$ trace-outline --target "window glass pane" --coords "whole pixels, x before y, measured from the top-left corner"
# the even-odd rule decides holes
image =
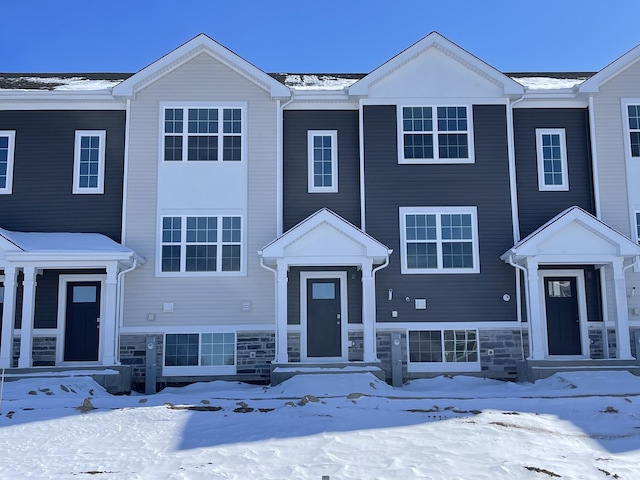
[[[165,136],[164,141],[164,157],[165,161],[182,161],[182,153],[183,141],[182,137],[178,136]]]
[[[319,282],[312,282],[312,299],[335,299],[335,283]]]
[[[240,271],[241,267],[240,260],[240,245],[222,245],[222,271]]]
[[[241,242],[241,217],[223,217],[223,222],[222,241],[226,243],[227,242]]]
[[[165,366],[198,366],[198,334],[167,334],[165,338]]]
[[[217,245],[186,245],[186,271],[216,271],[217,263]]]
[[[442,132],[447,131],[463,131],[467,130],[466,107],[437,107],[438,123],[438,130]],[[452,158],[460,158],[458,157],[449,157]]]
[[[635,216],[636,218],[636,227],[637,237],[640,241],[640,212],[636,212]]]
[[[218,109],[188,109],[188,134],[197,133],[218,133]]]
[[[241,150],[242,140],[240,136],[225,136],[223,140],[223,161],[241,161]]]
[[[214,366],[235,365],[235,335],[226,333],[224,334],[218,333],[210,334],[202,334],[201,343],[201,351],[200,358],[202,366]]]
[[[181,248],[179,245],[175,245],[167,246],[162,246],[162,251],[161,270],[164,272],[180,272],[180,256]]]
[[[434,154],[433,141],[433,134],[404,134],[404,155],[406,159],[432,159]]]
[[[556,281],[547,281],[548,295],[550,297],[572,297],[571,281]]]
[[[79,173],[78,184],[80,188],[95,188],[98,186],[98,182],[100,142],[100,136],[81,136],[80,139],[79,164]]]
[[[73,303],[95,303],[97,298],[97,286],[73,286]]]
[[[235,133],[237,134],[241,133],[241,109],[224,109],[223,114],[223,133]]]
[[[640,157],[640,132],[631,132],[630,134],[631,150],[631,155],[634,157]]]
[[[0,303],[1,305],[4,301],[4,286],[0,285]]]
[[[181,241],[181,217],[163,217],[162,222],[162,243],[173,243]]]
[[[478,362],[477,334],[475,330],[456,330],[454,331],[444,331],[445,337],[444,347],[445,353],[445,362]]]
[[[165,109],[165,124],[164,133],[183,133],[183,109]]]
[[[186,241],[190,243],[212,243],[217,241],[217,217],[187,217],[186,232]]]
[[[443,362],[441,331],[409,331],[409,356],[411,362]]]
[[[317,135],[313,137],[313,185],[316,187],[332,187],[332,137],[330,136]]]
[[[640,105],[629,105],[628,110],[629,128],[632,130],[640,129]]]
[[[467,134],[438,134],[439,150],[439,157],[444,159],[451,158],[468,158],[469,155],[468,150],[468,143]]]
[[[218,137],[214,136],[190,136],[188,138],[188,149],[187,147],[188,155],[187,160],[192,161],[216,161],[218,158]]]
[[[438,268],[437,251],[437,243],[407,243],[407,268],[412,269]]]

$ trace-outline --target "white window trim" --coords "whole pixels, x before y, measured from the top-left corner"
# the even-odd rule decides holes
[[[0,188],[0,194],[12,194],[13,176],[14,165],[15,145],[15,131],[0,131],[0,136],[8,137],[8,149],[7,166],[7,170],[6,183],[4,187]]]
[[[478,329],[472,328],[462,328],[455,324],[451,326],[459,328],[412,328],[407,330],[406,335],[407,369],[408,372],[477,372],[481,371],[479,333]],[[412,362],[410,349],[409,334],[410,331],[421,331],[424,330],[441,331],[441,344],[443,359],[445,354],[444,345],[444,331],[449,330],[453,331],[460,330],[475,330],[476,334],[477,354],[478,361],[474,362]]]
[[[426,104],[422,105],[416,104],[401,104],[397,105],[397,116],[398,160],[398,164],[470,164],[475,163],[475,154],[473,136],[472,105],[454,103],[456,104]],[[433,137],[434,159],[405,159],[404,154],[404,139],[403,118],[403,107],[432,107],[433,130],[432,131]],[[457,158],[439,159],[438,133],[467,133],[468,158]],[[465,107],[467,112],[467,131],[453,131],[439,132],[437,128],[437,107]]]
[[[244,163],[247,158],[247,102],[188,102],[160,102],[159,127],[159,139],[158,152],[159,162],[166,165],[197,164],[237,164]],[[188,161],[188,130],[187,125],[188,113],[188,109],[218,109],[221,111],[225,109],[241,109],[241,132],[239,136],[241,137],[241,161],[223,161],[223,141],[218,141],[218,160],[214,161]],[[182,136],[183,140],[181,161],[164,161],[164,142],[165,134],[164,129],[166,109],[183,109],[183,129]],[[222,127],[222,118],[219,114],[219,132],[216,134],[220,140],[224,134],[220,131]]]
[[[166,335],[191,334],[198,334],[198,361],[200,364],[201,358],[201,350],[202,346],[201,341],[203,334],[214,333],[234,333],[234,365],[229,365],[205,366],[201,365],[187,366],[165,366],[165,355],[166,349],[163,348],[162,363],[162,367],[163,375],[168,376],[186,376],[190,375],[194,376],[207,375],[235,375],[237,372],[237,332],[219,331],[212,332],[208,331],[182,331],[178,332],[168,332],[163,335],[163,347],[166,342]]]
[[[308,193],[334,193],[338,192],[338,159],[337,136],[337,130],[308,130]],[[313,141],[316,136],[331,136],[331,166],[332,170],[331,181],[331,186],[323,186],[319,187],[314,185],[314,177],[313,173],[314,157]]]
[[[401,274],[465,274],[480,273],[479,242],[478,234],[477,207],[473,206],[465,207],[443,207],[399,207],[400,236]],[[442,251],[441,224],[441,214],[470,214],[472,221],[472,231],[473,235],[472,244],[472,248],[474,268],[442,268]],[[438,268],[410,269],[407,265],[407,255],[406,223],[405,219],[407,214],[435,214],[437,218],[436,222],[437,238],[433,241],[437,243],[438,264]]]
[[[624,136],[624,143],[625,154],[627,159],[636,159],[640,160],[640,157],[636,157],[632,156],[631,141],[630,134],[632,131],[629,126],[628,106],[632,105],[636,105],[640,106],[640,98],[622,98],[621,101],[621,107],[622,121]],[[632,130],[635,132],[636,130]]]
[[[537,161],[538,183],[539,191],[569,191],[567,151],[566,146],[566,136],[564,127],[559,129],[536,129],[536,143]],[[546,185],[544,182],[544,164],[542,138],[543,135],[558,135],[560,139],[562,178],[562,185]]]
[[[75,135],[74,160],[73,179],[73,185],[72,194],[104,194],[104,188],[105,166],[106,144],[106,131],[102,130],[76,130]],[[80,163],[81,139],[88,136],[98,136],[100,144],[99,147],[98,170],[98,183],[97,187],[80,187],[79,183],[80,177]]]
[[[159,215],[157,222],[156,277],[209,277],[232,276],[242,276],[246,275],[247,244],[245,216],[238,213],[223,213],[199,212],[191,213],[166,213]],[[222,217],[239,217],[241,225],[240,262],[240,271],[186,271],[186,246],[188,245],[186,241],[186,221],[187,217],[218,217],[218,230],[220,236],[222,231]],[[164,244],[162,241],[162,225],[164,217],[181,217],[181,240],[180,244],[181,248],[181,269],[177,272],[166,272],[162,271],[162,248]],[[222,257],[220,248],[217,258],[217,267],[221,268]],[[224,245],[220,240],[216,245]]]

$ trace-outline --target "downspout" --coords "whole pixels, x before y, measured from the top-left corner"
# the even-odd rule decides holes
[[[601,219],[601,208],[599,182],[597,145],[596,140],[594,96],[590,95],[588,101],[589,132],[591,147],[591,161],[595,211],[597,219]],[[608,314],[608,304],[606,282],[606,271],[601,267],[598,272],[600,279],[600,294],[602,309],[602,324],[603,354],[604,358],[609,358],[609,349],[607,323],[609,319]]]
[[[276,238],[283,234],[283,186],[284,182],[283,177],[283,114],[284,108],[294,101],[293,93],[291,93],[291,98],[282,105],[280,99],[276,99],[277,107],[277,117],[276,121],[277,125],[276,140],[277,169],[276,189],[277,187],[276,209]]]
[[[118,273],[117,275],[116,298],[117,319],[116,323],[114,359],[119,359],[119,353],[120,335],[119,333],[123,323],[124,305],[122,301],[123,295],[123,278],[125,274],[137,268],[138,266],[138,259],[135,254],[133,258],[133,263],[131,267]]]
[[[513,114],[513,106],[524,100],[525,92],[519,98],[513,101],[507,96],[507,132],[509,173],[512,220],[512,229],[514,245],[518,243],[520,238],[517,191],[517,185],[515,155],[515,146]],[[520,274],[516,273],[515,279],[516,297],[517,320],[521,325],[522,321],[522,304],[521,293],[522,287]],[[513,265],[510,254],[510,264],[517,269],[520,268],[525,272],[525,302],[527,306],[527,317],[530,330],[529,297],[528,287],[526,281],[527,272],[524,267]],[[521,344],[523,359],[524,361],[524,349],[522,331],[520,327]]]
[[[380,270],[386,268],[389,264],[389,258],[393,251],[388,249],[388,254],[384,262],[380,265],[372,270],[373,287],[374,291],[373,298],[373,310],[374,320],[373,318],[374,323],[373,328],[374,326],[374,337],[376,336],[376,332],[375,325],[377,322],[377,310],[376,297],[375,293],[377,289],[376,284],[376,273]],[[377,352],[374,351],[375,354],[375,358],[377,358]],[[375,342],[374,344],[374,349],[375,351]]]
[[[528,277],[528,271],[526,267],[517,264],[513,262],[513,254],[511,253],[508,258],[508,263],[513,267],[523,272],[525,277],[525,297],[527,316],[528,329],[529,337],[529,343],[531,343],[532,337],[532,327],[529,292],[527,279]],[[521,345],[522,359],[525,360],[524,342],[523,339],[522,329],[520,326],[520,335]],[[522,323],[522,321],[520,309],[518,309],[519,322]],[[521,276],[518,274],[518,280]]]
[[[276,352],[276,358],[278,358],[278,353],[277,349],[278,343],[277,339],[278,331],[278,271],[266,265],[262,256],[262,251],[259,251],[260,257],[260,265],[261,267],[274,273],[275,278],[274,285],[275,312],[274,325],[275,338]]]
[[[363,232],[366,232],[365,210],[365,177],[364,179],[365,169],[364,137],[364,127],[363,123],[364,121],[363,108],[364,106],[361,98],[359,101],[358,116],[359,126],[359,162],[360,184],[360,212],[361,218],[360,227]]]

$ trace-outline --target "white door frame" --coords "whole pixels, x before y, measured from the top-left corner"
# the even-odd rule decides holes
[[[583,269],[565,269],[559,270],[539,269],[540,309],[542,316],[542,322],[541,329],[543,337],[542,342],[544,347],[545,357],[548,359],[581,359],[590,358],[590,344],[588,332],[588,320],[585,282]],[[576,289],[579,319],[579,325],[581,349],[581,355],[550,355],[548,343],[548,324],[546,310],[546,290],[545,277],[572,277],[576,278]]]
[[[347,271],[301,271],[300,276],[300,354],[301,362],[348,362],[348,313],[347,290]],[[307,279],[326,279],[328,278],[336,278],[340,280],[340,299],[341,353],[341,357],[313,357],[309,358],[307,355]]]
[[[103,356],[104,343],[103,339],[104,335],[103,320],[105,312],[105,287],[107,274],[62,274],[59,276],[58,293],[57,329],[56,351],[56,365],[67,364],[101,364]],[[99,333],[98,356],[97,362],[64,362],[64,342],[66,330],[67,289],[67,284],[71,282],[86,282],[100,282],[100,311],[101,319]]]

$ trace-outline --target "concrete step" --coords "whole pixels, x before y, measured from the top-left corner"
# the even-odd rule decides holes
[[[29,378],[43,378],[62,377],[89,376],[108,391],[109,393],[116,394],[129,393],[131,390],[131,367],[126,365],[118,365],[116,366],[73,366],[18,368],[10,368],[4,369],[3,373],[5,381],[14,381]]]
[[[374,362],[370,363],[360,362],[328,363],[308,363],[290,362],[288,363],[273,363],[271,369],[271,385],[274,386],[297,375],[330,374],[340,374],[371,373],[379,379],[385,382],[385,373],[381,366],[381,362]]]
[[[572,371],[596,371],[619,370],[628,371],[635,375],[640,376],[640,363],[634,359],[629,360],[615,359],[580,359],[578,360],[526,360],[518,363],[518,367],[517,380],[532,382],[539,379],[547,378],[556,373]]]

